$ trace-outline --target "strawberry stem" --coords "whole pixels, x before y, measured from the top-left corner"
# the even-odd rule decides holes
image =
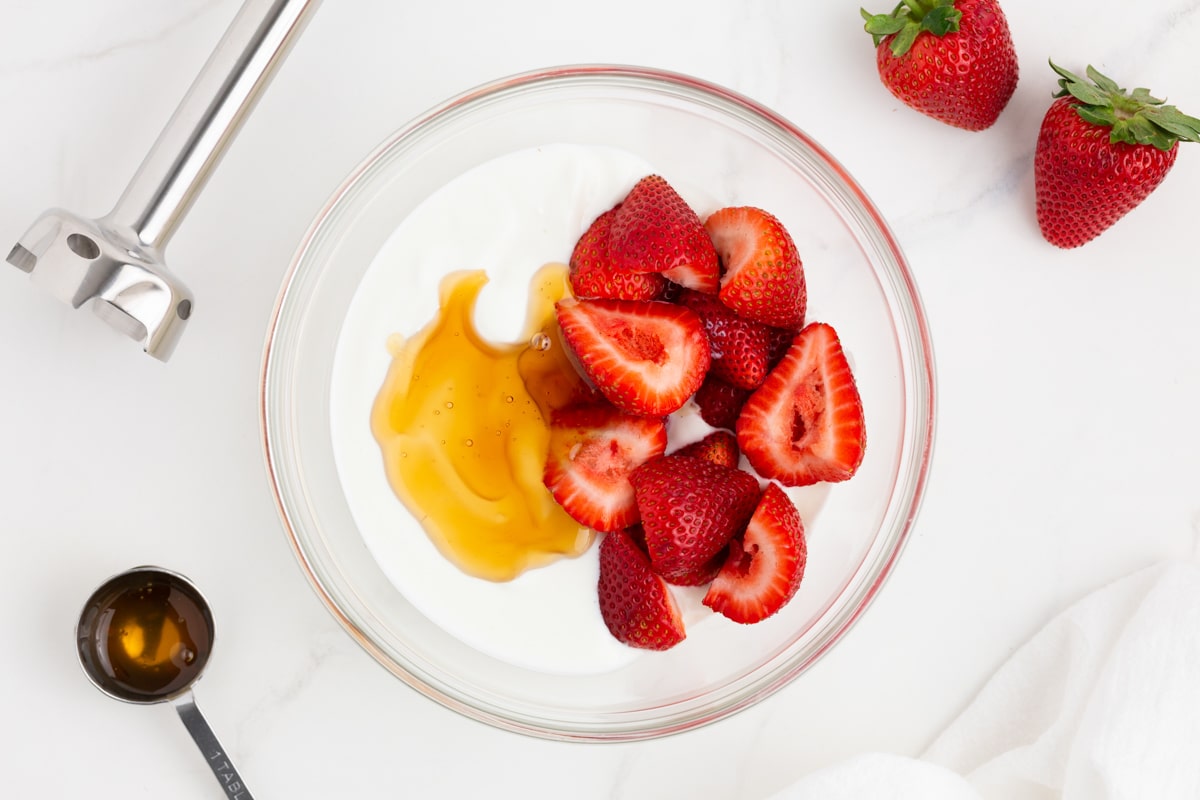
[[[1121,142],[1136,145],[1150,145],[1166,152],[1180,141],[1200,142],[1200,120],[1184,114],[1173,106],[1165,105],[1165,101],[1151,96],[1148,89],[1138,88],[1129,93],[1115,82],[1091,66],[1087,68],[1088,81],[1056,65],[1051,60],[1050,66],[1059,76],[1059,90],[1054,97],[1070,97],[1075,100],[1077,113],[1085,120],[1093,124],[1110,128],[1109,141],[1114,144]]]
[[[921,34],[928,33],[939,37],[958,31],[962,13],[954,7],[955,0],[903,0],[888,14],[872,14],[861,8],[860,13],[865,21],[864,30],[872,35],[876,48],[888,37],[893,37],[888,49],[897,57],[905,55]]]

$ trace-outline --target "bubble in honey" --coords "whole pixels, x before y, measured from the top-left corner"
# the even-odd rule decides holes
[[[569,404],[589,392],[560,347],[555,347],[554,304],[568,293],[565,264],[543,266],[531,284],[525,331],[515,344],[499,344],[485,340],[474,326],[474,308],[487,276],[481,271],[448,274],[440,286],[440,307],[435,318],[396,353],[372,410],[371,427],[382,452],[390,485],[444,555],[468,574],[495,581],[508,581],[528,569],[582,553],[590,544],[593,533],[568,517],[541,483],[549,438],[548,421],[552,410]],[[440,414],[439,409],[453,407],[454,414]],[[459,442],[462,447],[445,447],[447,441]],[[453,404],[444,400],[451,391],[455,397]]]

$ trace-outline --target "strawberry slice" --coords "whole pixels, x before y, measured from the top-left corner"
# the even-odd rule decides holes
[[[571,517],[581,524],[598,531],[611,531],[625,528],[636,523],[639,519],[630,474],[635,468],[664,452],[667,442],[664,419],[626,414],[609,405],[579,407],[556,411],[552,414],[547,459],[542,480],[555,499]]]
[[[673,282],[698,291],[715,294],[720,286],[717,255],[712,243],[696,213],[661,176],[652,175],[641,179],[614,210],[609,237],[610,252],[617,269],[637,273],[660,273]]]
[[[740,317],[717,297],[685,289],[681,294],[678,302],[696,312],[702,320],[709,343],[712,362],[710,368],[711,374],[736,387],[749,390],[757,388],[767,376],[772,328]]]
[[[672,455],[683,455],[701,459],[730,469],[737,468],[740,454],[735,435],[727,430],[718,430],[710,433],[702,439],[691,443],[675,451]]]
[[[710,374],[706,378],[696,393],[693,399],[697,406],[703,420],[713,427],[733,430],[742,408],[752,392],[737,388]]]
[[[599,549],[599,570],[598,591],[601,614],[608,629],[617,640],[634,647],[653,650],[667,650],[686,638],[682,617],[670,589],[661,577],[652,572],[648,557],[637,545],[628,531],[615,531],[604,536]]]
[[[865,446],[865,425],[862,405],[854,379],[835,330],[825,323],[811,323],[799,333],[784,358],[746,402],[736,423],[737,443],[756,471],[764,478],[777,480],[787,486],[809,485],[821,481],[842,481],[850,478],[861,464]]]
[[[664,416],[680,408],[699,387],[709,367],[710,358],[707,340],[700,319],[689,309],[668,303],[613,300],[580,300],[565,298],[556,304],[557,319],[564,338],[584,373],[610,403],[629,413]]]
[[[786,493],[772,482],[767,486],[741,538],[732,541],[727,559],[702,601],[705,605],[736,622],[746,624],[755,623],[776,613],[794,596],[802,580],[806,564],[807,551],[803,525],[799,514]]]
[[[614,211],[610,210],[598,217],[576,243],[569,261],[568,277],[572,292],[576,297],[588,299],[604,298],[648,301],[657,298],[662,292],[668,281],[659,273],[637,273],[616,269],[609,252],[609,230]]]
[[[653,459],[633,471],[631,478],[653,570],[670,582],[684,581],[704,568],[745,526],[759,497],[759,482],[747,472],[728,468],[687,456],[671,455]]]
[[[793,240],[779,220],[767,212],[751,207],[733,207],[719,210],[706,219],[705,226],[718,254],[722,271],[720,299],[741,317],[778,328],[799,329],[803,324],[806,311],[806,286],[802,263]]]

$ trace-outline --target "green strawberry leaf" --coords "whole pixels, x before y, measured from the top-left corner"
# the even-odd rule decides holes
[[[876,48],[889,36],[893,37],[888,49],[897,57],[905,55],[923,32],[940,37],[959,30],[962,13],[954,7],[955,0],[903,0],[888,14],[873,14],[860,7],[860,13],[865,22],[864,30],[871,35]]]
[[[1111,128],[1115,126],[1118,120],[1114,111],[1111,107],[1080,105],[1075,108],[1080,117],[1092,124]]]
[[[885,14],[872,15],[864,9],[860,10],[866,22],[863,28],[874,37],[876,48],[885,36],[898,33],[908,24],[906,20],[901,19]]]
[[[1142,114],[1160,128],[1172,134],[1181,140],[1200,142],[1200,119],[1194,118],[1180,112],[1173,106],[1162,106],[1147,110]]]
[[[1104,92],[1124,94],[1124,90],[1119,87],[1116,83],[1090,65],[1086,69],[1086,75]]]
[[[921,22],[922,29],[940,37],[959,30],[959,24],[963,13],[955,8],[950,4],[938,6],[930,10],[923,18]]]
[[[1162,150],[1169,150],[1173,142],[1169,134],[1165,132],[1143,117],[1138,116],[1127,119],[1120,119],[1113,125],[1110,135],[1110,142],[1124,142],[1129,144],[1150,145]]]
[[[909,21],[905,25],[892,41],[890,48],[891,52],[897,57],[905,55],[911,48],[921,31],[919,23]]]
[[[1137,88],[1131,93],[1131,98],[1141,103],[1149,105],[1162,105],[1165,101],[1154,97],[1149,94],[1149,90],[1145,88]]]
[[[1113,143],[1123,142],[1133,145],[1149,145],[1165,151],[1171,149],[1179,141],[1200,142],[1200,120],[1184,114],[1173,106],[1163,105],[1164,101],[1152,96],[1147,88],[1136,88],[1129,94],[1115,82],[1089,65],[1086,72],[1090,82],[1051,62],[1050,66],[1059,77],[1060,89],[1054,97],[1071,97],[1076,101],[1075,108],[1080,117],[1089,123],[1110,128],[1109,141]]]
[[[1064,82],[1064,94],[1068,94],[1083,103],[1090,105],[1111,105],[1110,96],[1102,90],[1089,84],[1081,82]]]
[[[874,46],[878,47],[886,36],[898,33],[907,24],[907,20],[895,16],[895,12],[888,14],[872,14],[864,9],[860,8],[860,13],[865,21],[864,30],[872,35]]]
[[[1054,72],[1060,76],[1058,83],[1060,87],[1060,92],[1055,96],[1064,96],[1067,90],[1067,86],[1072,83],[1079,83],[1083,80],[1069,71],[1060,67],[1050,60],[1049,64]]]

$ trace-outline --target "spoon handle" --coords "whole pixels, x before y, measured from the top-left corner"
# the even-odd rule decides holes
[[[180,718],[205,758],[214,775],[222,786],[228,798],[232,800],[253,800],[252,795],[195,703],[194,697],[190,691],[176,700],[174,704]]]

